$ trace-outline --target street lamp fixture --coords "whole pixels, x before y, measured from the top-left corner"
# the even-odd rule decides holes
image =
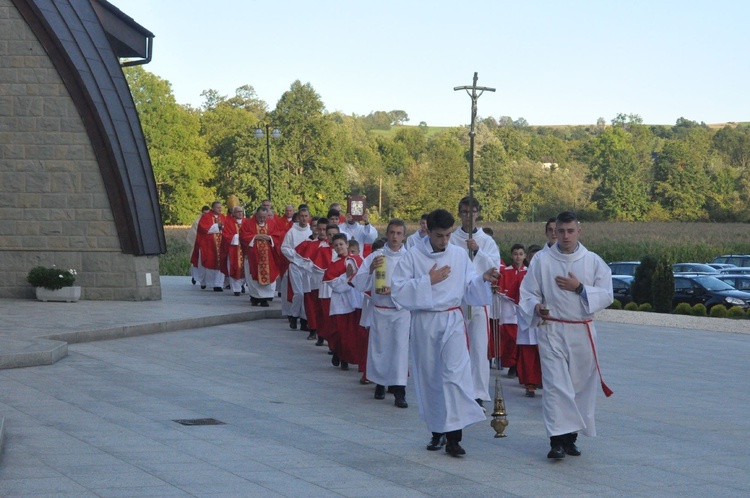
[[[266,139],[266,146],[267,152],[266,156],[267,168],[267,198],[271,201],[271,177],[270,154],[270,137],[277,139],[281,137],[281,130],[277,127],[271,124],[259,123],[254,133],[255,138],[262,139],[265,135]],[[264,132],[263,128],[265,128],[265,133]]]

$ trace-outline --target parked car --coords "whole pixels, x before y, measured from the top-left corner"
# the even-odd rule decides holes
[[[737,290],[746,291],[750,292],[750,275],[721,275],[716,278],[730,285]]]
[[[750,267],[734,267],[730,268],[725,268],[719,271],[720,274],[725,275],[733,275],[750,274]]]
[[[715,269],[720,271],[725,269],[738,268],[737,266],[733,264],[723,263],[707,263],[709,267],[710,266]]]
[[[733,264],[739,267],[750,267],[750,255],[737,255],[733,254],[731,255],[724,255],[718,256],[713,259],[712,263],[724,263]]]
[[[698,263],[677,263],[673,265],[673,273],[709,274],[718,274],[719,271],[706,264]]]
[[[615,262],[609,263],[609,266],[613,275],[627,275],[634,276],[636,268],[640,265],[640,261],[629,261],[625,262]]]
[[[738,306],[745,310],[750,308],[750,292],[736,290],[730,285],[711,275],[674,275],[675,291],[673,299],[673,308],[683,302],[693,305],[700,303],[704,304],[708,310],[718,304],[722,304],[728,308]]]
[[[633,301],[632,292],[631,288],[634,277],[630,275],[613,275],[612,280],[613,292],[614,298],[618,300],[624,306]]]

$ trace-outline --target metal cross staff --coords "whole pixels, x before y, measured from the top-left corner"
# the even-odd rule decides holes
[[[476,132],[475,131],[475,124],[477,113],[477,99],[486,91],[495,92],[496,88],[482,87],[477,87],[478,73],[475,72],[473,78],[473,86],[460,86],[454,87],[454,91],[465,90],[472,100],[472,107],[470,131],[469,133],[470,139],[469,177],[469,197],[470,225],[469,238],[472,239],[474,228],[474,221],[472,212],[473,210],[474,190],[474,144]],[[469,256],[473,261],[473,251],[469,251]]]

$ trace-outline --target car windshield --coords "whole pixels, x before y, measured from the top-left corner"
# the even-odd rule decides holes
[[[722,281],[715,277],[708,276],[704,276],[695,278],[696,283],[697,282],[707,289],[712,291],[731,290],[735,290],[732,286]]]

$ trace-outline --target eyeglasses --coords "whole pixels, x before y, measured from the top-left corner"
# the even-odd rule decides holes
[[[465,210],[462,210],[458,212],[461,216],[465,216],[469,214],[470,214],[470,212]],[[479,212],[477,211],[471,211],[471,214],[476,214]]]

